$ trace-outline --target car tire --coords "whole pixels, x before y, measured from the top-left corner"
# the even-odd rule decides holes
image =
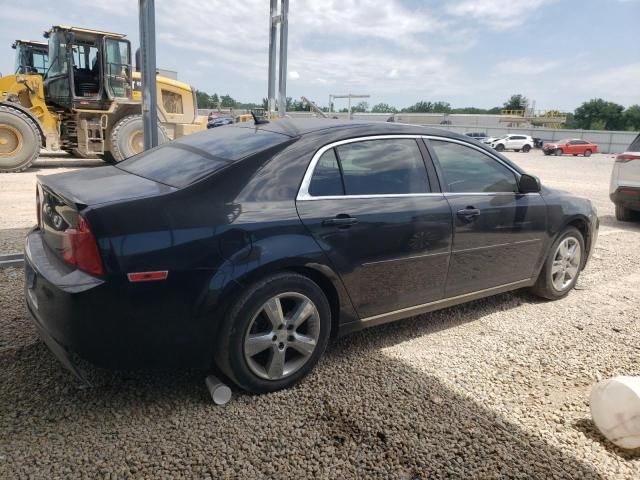
[[[578,156],[578,154],[572,154],[572,156]]]
[[[586,157],[590,157],[592,153],[593,152],[589,149],[587,149],[586,151],[585,149],[584,156]]]
[[[514,149],[515,152],[519,153],[520,151],[520,149]]]
[[[558,156],[562,156],[563,154],[563,150],[559,148],[557,148],[554,152],[555,155]]]
[[[634,211],[619,204],[615,204],[615,216],[616,220],[624,222],[630,222],[636,220],[639,215]]]
[[[253,393],[266,393],[290,387],[298,382],[314,368],[324,351],[329,340],[331,325],[331,309],[325,294],[315,282],[300,274],[286,272],[272,275],[249,286],[230,308],[224,323],[218,332],[215,359],[216,366],[239,387]],[[307,311],[311,313],[296,327],[294,311]]]
[[[505,150],[505,148],[503,144],[498,144],[497,146],[496,144],[495,150],[499,152],[501,152]]]
[[[545,156],[549,156],[550,154],[550,152],[545,151],[543,152]]]
[[[522,150],[524,153],[528,153],[531,149],[531,146],[529,145],[524,145]]]
[[[580,275],[586,256],[585,246],[583,237],[579,230],[570,226],[560,233],[549,250],[548,254],[538,278],[531,290],[537,296],[550,300],[556,300],[564,297],[573,289]],[[577,245],[579,249],[571,261],[571,247]],[[570,246],[568,250],[563,250],[560,246]]]

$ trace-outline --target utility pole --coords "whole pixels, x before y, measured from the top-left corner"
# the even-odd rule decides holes
[[[289,0],[270,0],[270,24],[269,49],[268,94],[268,111],[269,117],[277,109],[279,118],[286,116],[286,90],[287,68],[288,32],[288,18]],[[278,78],[278,94],[277,99],[275,90],[276,82],[276,78]],[[277,51],[278,35],[279,32],[279,51]],[[278,13],[278,4],[280,4],[280,13]]]
[[[156,84],[156,54],[155,31],[155,0],[139,0],[139,14],[140,48],[142,87],[142,107],[144,142],[144,149],[147,150],[158,145],[157,89]]]

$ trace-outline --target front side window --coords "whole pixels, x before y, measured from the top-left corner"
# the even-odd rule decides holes
[[[517,192],[517,183],[515,175],[506,167],[494,159],[476,149],[459,144],[440,140],[431,140],[430,144],[435,152],[443,174],[445,183],[449,192],[462,193],[507,192]]]
[[[128,41],[109,38],[105,40],[105,48],[106,82],[108,91],[111,97],[127,98],[131,96],[132,81],[131,78],[130,52],[130,45]]]
[[[177,114],[183,114],[183,106],[182,97],[180,94],[163,89],[161,91],[164,110],[168,113]]]
[[[350,195],[401,194],[424,193],[429,191],[427,174],[425,165],[417,143],[414,139],[380,139],[349,143],[336,147],[337,155],[342,170],[345,194]]]

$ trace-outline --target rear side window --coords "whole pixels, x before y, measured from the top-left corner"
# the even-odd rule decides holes
[[[427,174],[425,165],[417,143],[414,139],[380,139],[349,143],[336,147],[337,155],[342,170],[345,195],[400,194],[425,193],[429,191]]]
[[[309,194],[313,196],[328,196],[343,195],[344,193],[340,170],[334,148],[328,150],[321,156],[316,165],[312,179],[309,186]]]
[[[435,140],[431,140],[430,144],[435,152],[443,174],[449,192],[460,193],[505,192],[517,192],[516,178],[513,172],[493,158],[473,148],[450,142]]]
[[[250,155],[257,153],[287,141],[289,137],[276,133],[261,130],[245,128],[223,128],[210,130],[178,139],[132,157],[118,164],[117,167],[128,172],[168,185],[176,187],[184,187],[218,170],[228,164]]]

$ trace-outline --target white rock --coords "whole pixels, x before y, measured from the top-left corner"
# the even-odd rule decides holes
[[[640,377],[620,376],[610,379],[604,380],[595,385],[591,392],[590,401],[591,414],[595,424],[605,437],[621,448],[631,449],[640,447]]]

